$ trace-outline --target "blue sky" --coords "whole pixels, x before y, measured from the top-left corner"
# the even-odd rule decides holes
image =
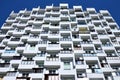
[[[93,7],[96,8],[97,11],[102,10],[102,9],[107,10],[105,9],[109,10],[109,11],[117,23],[120,25],[120,0],[0,0],[0,28],[5,21],[13,9],[15,12],[18,12],[19,10],[27,8],[29,10],[30,10],[34,7],[38,7],[39,6],[43,8],[45,8],[46,5],[51,5],[52,3],[56,6],[58,6],[60,2],[61,3],[68,3],[70,8],[72,8],[73,5],[82,5],[84,10],[89,7]]]

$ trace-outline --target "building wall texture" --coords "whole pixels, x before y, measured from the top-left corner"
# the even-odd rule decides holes
[[[21,10],[16,14],[13,10],[1,28],[0,33],[0,80],[120,80],[120,30],[117,24],[110,14],[107,10],[101,10],[98,12],[93,8],[88,8],[85,10],[82,9],[82,6],[74,6],[71,10],[67,4],[61,4],[58,6],[48,6],[44,9],[39,8],[34,8],[30,11],[26,9],[25,10]]]

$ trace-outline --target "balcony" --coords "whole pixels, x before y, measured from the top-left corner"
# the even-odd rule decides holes
[[[45,74],[50,75],[58,75],[59,73],[59,69],[55,68],[56,69],[47,69],[45,70]]]
[[[102,74],[92,73],[90,74],[91,73],[87,74],[87,77],[90,78],[94,79],[98,79],[102,80],[104,77],[104,75]]]
[[[8,23],[13,23],[17,20],[14,18],[10,17],[5,21]]]
[[[87,80],[84,78],[87,78],[86,72],[83,70],[81,71],[77,71],[77,76],[78,80],[85,80],[83,79]]]
[[[119,80],[120,78],[120,72],[113,72],[112,75],[113,75],[113,79],[115,80]]]
[[[16,51],[14,50],[5,50],[3,54],[1,56],[5,58],[9,58],[7,57],[11,58],[16,55],[17,55]]]
[[[73,66],[72,62],[67,61],[69,62],[64,62],[63,69],[66,70],[72,70],[73,68],[72,64]]]
[[[23,34],[21,38],[21,41],[27,41],[28,37],[29,39],[29,34]]]
[[[79,60],[81,61],[76,61],[76,69],[79,70],[83,69],[87,69],[87,65],[85,65],[83,61]]]
[[[32,71],[32,67],[33,69],[36,65],[34,61],[30,60],[31,61],[27,60],[23,60],[23,62],[22,60],[18,67],[18,70],[24,71],[28,71],[26,70],[31,71]]]
[[[32,18],[28,20],[27,23],[28,24],[33,24],[34,20],[34,18]]]
[[[70,29],[68,28],[62,28],[60,29],[61,33],[68,33],[69,31],[70,34]],[[67,30],[68,32],[66,32]]]
[[[43,73],[30,73],[29,76],[32,80],[38,79],[36,80],[42,80],[44,77]]]
[[[33,26],[32,30],[31,28],[31,33],[34,34],[40,34],[41,28],[41,26]]]
[[[63,20],[69,20],[69,15],[65,14],[61,14],[60,16],[61,20],[65,21]]]
[[[79,27],[79,34],[89,34],[91,32],[86,28],[88,27]],[[84,25],[84,24],[83,23],[83,25]]]
[[[44,21],[40,19],[36,19],[33,23],[35,25],[41,25],[43,22]]]
[[[49,29],[50,28],[52,30],[59,30],[60,28],[60,26],[58,25],[50,25]]]
[[[30,79],[35,79],[42,80],[44,78],[44,74],[43,73],[45,72],[44,68],[33,68],[33,73],[29,73],[28,77],[32,78]]]
[[[101,67],[102,71],[107,73],[108,72],[113,72],[114,70],[110,67],[102,67],[102,69]]]
[[[6,44],[10,47],[17,47],[20,42],[20,38],[11,38],[11,40]]]
[[[91,32],[87,31],[80,31],[79,34],[89,34]]]
[[[60,17],[50,17],[51,24],[52,23],[59,23],[60,19]]]
[[[86,47],[93,47],[93,42],[91,41],[80,41],[81,46]]]
[[[61,34],[68,34],[68,33],[71,33],[70,28],[69,27],[63,26],[63,27],[66,27],[66,28],[61,28],[60,31]],[[62,26],[61,26],[62,27]]]
[[[92,41],[82,41],[79,43],[84,44],[92,44]]]
[[[13,58],[10,62],[11,65],[14,66],[18,66],[21,62],[21,58],[23,57],[19,56],[13,56]]]
[[[50,25],[47,23],[43,23],[41,27],[44,29],[42,32],[48,32],[48,29]]]
[[[36,32],[37,31],[41,32],[38,30],[41,30],[41,25],[39,26],[35,25],[37,26],[33,26],[33,29],[36,29],[34,31]]]
[[[11,28],[11,23],[9,24],[5,23],[4,25],[3,23],[3,27],[2,25],[1,29],[6,30],[12,29]]]
[[[20,28],[25,28],[27,26],[27,22],[19,22],[18,24],[17,22],[17,27]]]
[[[102,48],[105,50],[114,50],[114,48],[112,44],[102,44]]]
[[[102,44],[103,47],[111,47],[113,45],[111,44]]]
[[[7,72],[11,69],[11,67],[10,63],[0,63],[0,74],[3,74]]]
[[[79,42],[81,39],[78,34],[74,34],[76,35],[72,35],[72,40],[75,42]]]
[[[84,56],[84,60],[89,61],[93,61],[98,60],[97,54],[85,53],[82,55]]]
[[[39,39],[39,36],[37,35],[30,35],[28,40],[26,40],[30,43],[38,43]]]
[[[74,18],[72,18],[70,19],[71,23],[77,23],[76,19]]]
[[[56,52],[60,51],[60,44],[48,44],[46,50],[50,52]]]
[[[24,30],[22,30],[16,29],[18,30],[14,30],[13,35],[15,37],[20,37],[24,34]]]
[[[102,32],[104,33],[100,32],[102,33],[98,33],[98,38],[102,39],[106,39],[107,38],[108,40],[109,37],[105,34],[107,33]]]
[[[50,16],[45,16],[44,19],[45,22],[50,22]]]
[[[41,19],[45,17],[44,13],[39,13],[39,11],[36,15],[35,13],[35,17],[40,18]]]
[[[37,49],[38,51],[37,47],[28,45],[29,46],[26,46],[23,52],[23,55],[26,56],[31,56],[32,57],[36,55],[37,53]]]
[[[44,80],[59,80],[59,75],[57,74],[51,74],[51,70],[48,71],[48,70],[45,71],[49,73],[50,74],[45,74],[45,76]]]
[[[88,66],[84,64],[84,60],[82,56],[83,55],[78,54],[80,55],[75,55],[75,63],[76,65],[75,66],[77,70],[86,69],[87,67]]]
[[[45,61],[46,57],[44,56],[46,56],[46,52],[42,51],[38,53],[37,53],[35,57],[33,58],[34,60],[39,62],[40,61]]]
[[[15,50],[5,50],[4,54],[5,53],[10,54],[15,53]]]
[[[67,50],[63,50],[59,52],[62,54],[72,54],[72,51]]]
[[[59,58],[58,56],[54,57],[49,57],[51,56],[47,57],[45,63],[44,61],[44,66],[51,68],[50,67],[52,68],[53,67],[59,68],[60,67],[60,63]]]
[[[59,61],[59,57],[48,57],[47,56],[46,61]]]
[[[117,42],[112,42],[114,46],[119,46],[119,43]]]
[[[116,49],[117,52],[120,57],[120,49]]]
[[[117,40],[120,41],[120,37],[116,37]]]
[[[41,50],[46,48],[47,46],[47,41],[43,40],[44,41],[39,41],[38,44],[38,48],[41,49]]]
[[[85,51],[84,51],[80,48],[76,48],[78,49],[74,49],[74,54],[77,55],[85,53]]]
[[[78,42],[78,44],[73,44],[74,50],[77,51],[82,50],[81,46]]]
[[[97,56],[100,57],[106,57],[108,55],[103,52],[101,53],[102,52],[98,53],[97,51]]]
[[[40,33],[41,35],[39,36],[43,37],[47,37],[48,35],[48,31],[41,31]]]
[[[25,44],[19,44],[17,48],[16,46],[16,51],[19,52],[23,52],[25,48]]]
[[[99,39],[93,39],[93,41],[92,39],[93,43],[100,43]]]
[[[7,73],[6,76],[4,76],[3,80],[16,80],[16,77],[18,73],[13,71],[14,72],[11,71]]]
[[[30,77],[28,77],[28,74],[23,74],[19,73],[16,78],[16,80],[30,80]]]
[[[101,46],[95,46],[96,50],[97,56],[104,57],[106,57],[107,56],[102,49]]]
[[[73,53],[72,51],[66,50],[67,51],[64,50],[62,51],[60,51],[59,57],[62,59],[72,59],[74,54]]]
[[[71,45],[72,43],[72,39],[70,38],[61,38],[60,40],[60,44],[63,45],[68,46],[66,45]]]
[[[0,32],[0,38],[4,38],[6,35],[6,33]]]
[[[30,32],[32,29],[32,25],[28,25],[24,28],[25,32]]]
[[[4,52],[5,46],[0,46],[0,54],[2,54]]]
[[[97,47],[96,50],[97,53],[103,53],[103,49],[102,51],[101,47]]]
[[[11,17],[16,17],[18,13],[15,13],[13,10],[10,14]]]
[[[30,19],[30,15],[23,15],[25,16],[21,16],[20,19],[24,21],[28,21]]]
[[[63,77],[71,77],[68,79],[73,80],[75,79],[70,79],[74,77],[76,73],[74,72],[76,72],[75,69],[68,70],[64,70],[60,69],[59,72],[60,76]]]
[[[30,46],[28,50],[32,50],[30,51],[35,50],[35,46],[30,47],[32,46]]]
[[[97,56],[96,53],[92,52],[94,53],[84,53],[83,56],[86,57],[96,57]]]
[[[111,64],[119,64],[120,62],[120,57],[106,57],[108,63]]]
[[[87,77],[90,78],[96,79],[97,78],[104,78],[104,74],[103,76],[102,71],[101,69],[94,69],[94,73],[92,69],[87,69]]]
[[[19,38],[11,38],[11,41],[19,41],[21,39]]]
[[[59,33],[53,33],[55,34],[51,33],[49,34],[48,35],[48,39],[53,40],[59,40],[60,36]]]

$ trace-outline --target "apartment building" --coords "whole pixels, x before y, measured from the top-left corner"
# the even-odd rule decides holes
[[[16,14],[13,10],[4,24],[2,26],[0,32],[0,80],[120,80],[120,28],[107,10],[101,10],[98,12],[93,8],[88,8],[85,10],[82,9],[82,6],[74,6],[70,9],[68,4],[61,4],[58,6],[50,5],[52,6],[46,6],[45,9],[38,7],[39,8],[34,8],[30,11],[26,9],[25,10],[21,10]]]

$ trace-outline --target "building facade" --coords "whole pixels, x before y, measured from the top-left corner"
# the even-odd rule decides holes
[[[74,6],[71,10],[67,4],[61,4],[58,6],[48,6],[44,9],[40,8],[34,8],[30,11],[26,9],[25,10],[21,10],[16,14],[13,10],[10,15],[2,26],[0,32],[0,80],[120,80],[120,31],[119,27],[110,14],[107,10],[101,10],[98,12],[93,8],[88,8],[84,11],[81,6]]]

